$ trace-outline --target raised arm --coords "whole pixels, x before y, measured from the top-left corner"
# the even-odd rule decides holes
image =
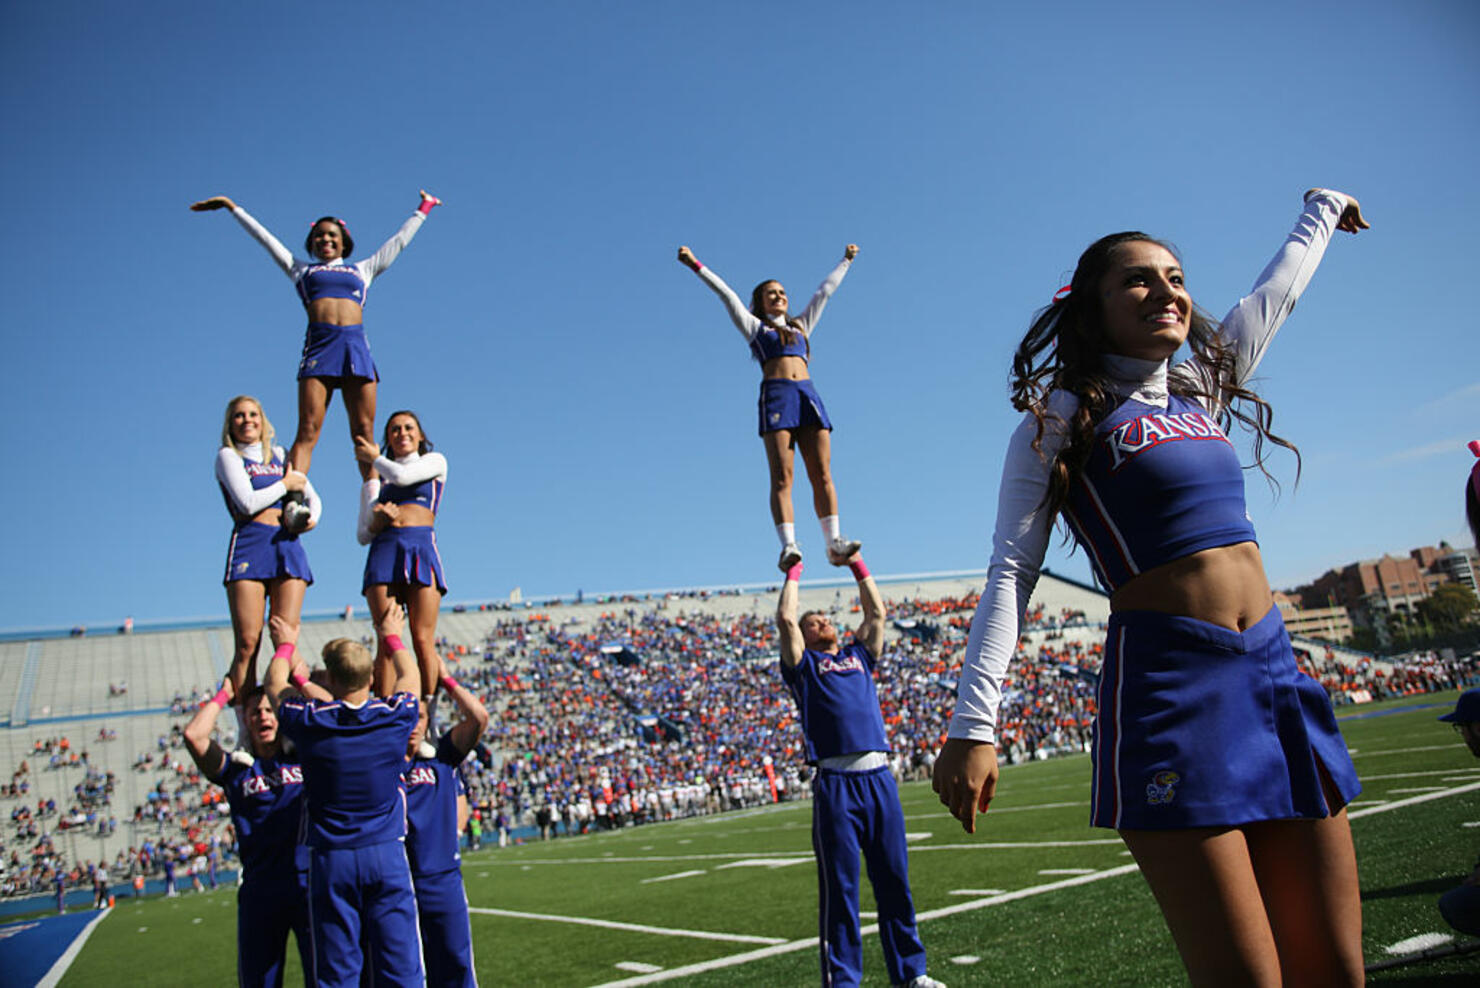
[[[441,200],[421,189],[421,201],[419,207],[403,224],[397,232],[370,257],[356,264],[367,286],[378,275],[388,268],[416,235],[433,207],[440,204]]]
[[[294,275],[295,262],[291,252],[250,214],[226,196],[216,196],[194,203],[190,208],[195,211],[210,211],[224,208],[228,209],[246,231],[265,248],[282,270],[291,277]]]
[[[797,617],[801,563],[795,563],[787,573],[779,595],[776,618],[780,651],[780,659],[783,666],[789,669],[795,667],[801,659],[804,648],[803,639]]]
[[[269,630],[275,648],[273,657],[269,662],[262,686],[276,714],[283,700],[298,697],[302,695],[291,683],[290,679],[299,631],[299,625],[274,614],[269,620]]]
[[[693,271],[719,296],[736,328],[747,341],[751,340],[762,327],[762,321],[747,309],[745,304],[727,284],[718,275],[698,261],[688,246],[681,246],[678,252],[678,260]]]
[[[377,626],[377,632],[384,643],[386,652],[390,655],[395,677],[390,694],[406,692],[418,697],[422,695],[421,678],[414,657],[401,638],[401,632],[405,621],[401,606],[393,604]]]
[[[1021,621],[1037,583],[1051,531],[1052,518],[1043,506],[1051,463],[1063,441],[1062,425],[1073,412],[1076,402],[1072,395],[1055,391],[1050,399],[1041,457],[1031,446],[1037,430],[1035,418],[1029,412],[1012,436],[1005,457],[988,579],[973,619],[957,687],[957,698],[946,741],[933,768],[933,786],[941,800],[969,833],[974,833],[976,813],[985,812],[994,794],[998,771],[995,747],[995,728],[1005,675],[1018,643]]]
[[[451,676],[444,660],[439,657],[439,678],[443,687],[452,698],[463,715],[463,719],[453,726],[449,732],[452,742],[464,757],[473,749],[487,727],[489,720],[489,712],[479,698]]]
[[[846,561],[857,581],[862,615],[861,621],[855,633],[855,640],[866,648],[875,661],[880,657],[884,643],[885,609],[881,593],[863,561],[860,553],[856,552]]]
[[[228,676],[214,696],[203,702],[183,731],[186,748],[203,776],[214,783],[218,781],[228,756],[212,736],[221,710],[230,703],[234,695],[233,684]]]
[[[1370,226],[1363,217],[1357,200],[1343,193],[1325,189],[1311,189],[1306,194],[1304,207],[1294,227],[1274,256],[1260,274],[1251,291],[1230,310],[1221,324],[1222,334],[1235,348],[1234,384],[1243,387],[1259,365],[1276,333],[1291,312],[1321,262],[1332,235],[1338,229],[1354,234]],[[1171,373],[1206,374],[1194,358],[1177,365]]]
[[[829,274],[819,286],[797,320],[803,333],[808,336],[819,320],[823,310],[831,296],[841,283],[851,266],[851,262],[857,255],[859,248],[854,244],[849,244],[845,249],[844,258]]]

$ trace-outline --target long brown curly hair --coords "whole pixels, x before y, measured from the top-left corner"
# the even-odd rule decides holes
[[[1119,247],[1130,242],[1150,242],[1178,257],[1172,246],[1139,231],[1127,231],[1100,238],[1086,249],[1079,259],[1068,291],[1038,313],[1014,355],[1010,388],[1013,407],[1034,414],[1037,427],[1033,447],[1041,456],[1049,393],[1058,389],[1078,397],[1078,408],[1064,425],[1068,440],[1052,462],[1044,505],[1056,516],[1082,472],[1091,453],[1096,426],[1118,403],[1102,360],[1109,347],[1097,288]],[[1279,486],[1264,465],[1267,441],[1294,452],[1299,480],[1300,456],[1295,446],[1272,432],[1272,406],[1237,381],[1235,348],[1223,337],[1218,322],[1201,308],[1193,307],[1187,344],[1209,374],[1168,377],[1170,392],[1205,403],[1226,433],[1235,419],[1255,434],[1254,462],[1274,486]]]
[[[800,321],[788,314],[782,325],[775,327],[783,343],[787,346],[792,346],[800,334],[805,339],[808,356],[810,356],[810,341],[802,334]],[[770,325],[765,312],[762,293],[766,286],[773,283],[780,284],[776,279],[766,279],[755,286],[752,291],[749,311],[769,327]]]

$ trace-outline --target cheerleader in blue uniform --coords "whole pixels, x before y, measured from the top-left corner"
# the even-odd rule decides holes
[[[356,456],[371,472],[362,488],[358,530],[359,543],[370,545],[362,587],[375,624],[379,625],[392,606],[404,605],[408,612],[411,638],[427,701],[435,691],[440,660],[435,645],[438,612],[447,588],[433,527],[447,477],[447,462],[443,455],[434,451],[413,411],[394,412],[385,425],[383,449],[367,439],[356,437]],[[387,684],[392,674],[387,654],[377,658],[377,688]]]
[[[227,406],[215,468],[216,478],[234,522],[224,576],[234,634],[235,649],[228,677],[237,696],[256,683],[255,664],[264,626],[264,607],[270,602],[271,614],[297,625],[306,588],[314,579],[298,535],[282,525],[283,498],[294,491],[305,496],[308,529],[317,524],[322,504],[307,477],[287,465],[283,447],[273,445],[274,430],[256,398],[243,395],[232,399]]]
[[[784,573],[803,559],[796,535],[791,492],[793,479],[793,450],[799,447],[807,472],[830,563],[840,567],[862,546],[859,541],[842,538],[838,510],[838,500],[830,470],[830,435],[832,424],[809,375],[810,335],[831,295],[841,283],[858,251],[857,245],[848,244],[843,259],[818,288],[804,310],[797,317],[790,316],[785,288],[776,280],[763,281],[754,288],[749,308],[717,274],[699,262],[687,245],[678,250],[678,260],[696,273],[722,300],[734,324],[746,340],[763,373],[758,408],[760,434],[765,444],[770,475],[770,508],[782,550],[778,565]]]
[[[1269,431],[1271,408],[1248,388],[1249,378],[1315,270],[1334,231],[1367,228],[1355,198],[1316,188],[1278,254],[1221,326],[1192,305],[1179,260],[1167,246],[1141,233],[1121,233],[1097,241],[1081,257],[1071,282],[1037,318],[1014,357],[1013,402],[1026,415],[1007,448],[988,582],[973,621],[949,735],[934,768],[935,791],[970,833],[996,790],[995,722],[1004,679],[1056,517],[1061,511],[1111,599],[1094,737],[1091,824],[1118,829],[1156,897],[1193,983],[1358,984],[1364,979],[1358,874],[1345,806],[1361,789],[1327,697],[1318,683],[1300,673],[1268,584],[1258,543],[1246,513],[1241,463],[1224,432],[1235,418],[1255,430],[1255,459],[1262,463],[1265,442],[1289,446]],[[1174,366],[1168,361],[1185,342],[1192,357]]]
[[[336,389],[342,390],[352,436],[356,439],[373,439],[378,372],[371,356],[361,316],[371,281],[389,267],[416,234],[432,208],[441,201],[422,190],[420,206],[373,256],[355,263],[348,260],[355,243],[342,219],[323,216],[312,225],[304,244],[312,260],[295,259],[290,251],[254,218],[225,195],[193,203],[191,210],[206,211],[227,208],[253,238],[261,243],[294,284],[308,314],[308,327],[298,376],[299,418],[297,433],[287,460],[297,470],[307,474],[331,396]],[[362,479],[368,477],[368,466],[361,466]]]

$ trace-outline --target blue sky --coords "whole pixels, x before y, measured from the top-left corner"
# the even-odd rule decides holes
[[[863,250],[814,335],[813,375],[835,421],[834,466],[845,525],[880,574],[985,567],[1002,452],[1016,418],[1005,397],[1010,351],[1089,241],[1113,229],[1142,228],[1180,247],[1195,300],[1221,314],[1245,291],[1296,217],[1304,188],[1325,184],[1360,196],[1374,229],[1339,240],[1260,371],[1280,431],[1304,451],[1303,479],[1277,454],[1278,499],[1252,474],[1248,496],[1273,583],[1290,586],[1348,560],[1465,536],[1460,496],[1480,404],[1473,302],[1480,12],[1472,3],[1239,4],[466,4],[60,4],[0,7],[9,234],[0,245],[0,318],[9,372],[0,407],[24,439],[5,496],[15,553],[0,580],[0,628],[225,614],[220,572],[230,525],[211,473],[225,400],[240,391],[259,395],[281,435],[291,435],[304,315],[288,281],[227,214],[191,214],[188,203],[230,194],[292,246],[319,214],[346,217],[364,255],[398,227],[424,186],[446,201],[372,292],[365,319],[381,374],[380,412],[413,407],[451,466],[438,532],[454,600],[762,581],[776,575],[763,449],[753,429],[756,369],[715,298],[673,259],[683,243],[740,289],[774,276],[804,299],[852,240]],[[306,543],[317,577],[308,611],[358,604],[363,552],[352,537],[358,482],[341,404],[334,402],[313,466],[325,518]],[[800,530],[818,576],[820,541],[803,493]],[[1055,547],[1047,565],[1083,577],[1088,567]]]

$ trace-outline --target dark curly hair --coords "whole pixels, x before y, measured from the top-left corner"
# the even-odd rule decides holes
[[[1152,242],[1178,257],[1173,247],[1137,230],[1107,235],[1089,246],[1080,257],[1068,291],[1038,313],[1014,355],[1010,391],[1014,408],[1032,413],[1038,425],[1032,447],[1041,454],[1049,393],[1064,390],[1078,397],[1078,408],[1064,425],[1068,439],[1052,463],[1044,505],[1056,516],[1084,468],[1092,449],[1096,426],[1118,402],[1101,359],[1109,348],[1097,288],[1120,246],[1133,242]],[[1266,441],[1290,450],[1296,455],[1298,482],[1300,462],[1298,449],[1271,431],[1272,407],[1237,380],[1235,351],[1222,335],[1219,323],[1203,310],[1193,306],[1187,343],[1208,374],[1169,377],[1170,392],[1206,403],[1225,433],[1236,419],[1255,434],[1255,463],[1271,482],[1275,481],[1264,466]]]
[[[409,410],[403,409],[394,412],[387,418],[384,426],[381,447],[384,455],[391,458],[390,445],[390,430],[391,424],[396,417],[406,416],[412,419],[421,435],[417,450],[418,454],[424,455],[434,449],[433,443],[428,439],[417,415]]]
[[[343,220],[333,216],[323,216],[313,222],[305,239],[305,250],[309,257],[315,257],[311,246],[313,233],[319,224],[327,222],[336,225],[341,233],[343,248],[341,257],[347,261],[354,249],[354,240]]]

